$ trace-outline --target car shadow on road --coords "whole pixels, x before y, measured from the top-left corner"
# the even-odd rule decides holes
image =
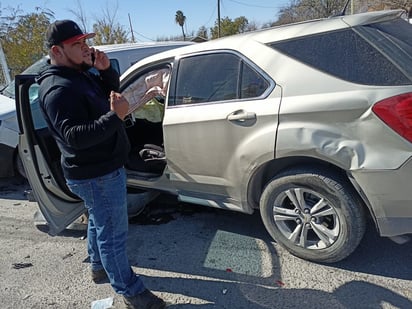
[[[392,278],[408,280],[412,280],[412,269],[409,264],[412,259],[412,240],[403,244],[398,244],[388,238],[379,236],[373,223],[369,220],[365,235],[359,246],[349,257],[342,261],[326,265],[328,266],[367,274],[376,275]],[[147,225],[154,224],[154,225],[167,223],[172,220],[174,215],[179,215],[188,216],[203,213],[212,213],[216,214],[216,219],[221,221],[221,229],[230,229],[231,233],[259,239],[275,250],[272,244],[274,241],[266,231],[261,220],[258,211],[251,216],[234,212],[177,202],[174,197],[164,195],[157,199],[137,218],[130,220],[131,224]],[[239,220],[239,224],[232,224],[232,220]]]
[[[369,222],[365,235],[357,249],[346,259],[332,265],[335,267],[352,271],[392,278],[407,280],[412,280],[412,270],[411,266],[412,256],[412,240],[403,244],[398,244],[388,238],[379,236],[373,223]]]
[[[306,308],[332,307],[337,308],[352,308],[356,303],[359,307],[380,308],[383,301],[398,308],[412,308],[412,301],[388,289],[368,282],[354,281],[345,283],[330,293],[318,290],[305,288],[301,289],[288,288],[282,281],[280,264],[277,251],[273,241],[264,228],[258,212],[250,216],[245,214],[177,202],[174,197],[165,195],[149,204],[146,210],[137,217],[130,219],[130,258],[134,264],[145,269],[155,269],[162,272],[179,273],[178,277],[169,276],[158,278],[146,273],[148,283],[154,285],[160,291],[185,295],[202,300],[201,308],[297,308],[305,304]],[[326,266],[333,268],[403,280],[412,280],[412,270],[409,265],[412,258],[412,241],[401,245],[378,235],[373,224],[369,224],[365,235],[360,245],[346,260]],[[30,187],[26,180],[20,177],[14,177],[0,181],[1,198],[8,199],[25,200]],[[142,228],[144,233],[158,233],[157,243],[147,250],[147,244],[139,243]],[[61,237],[85,238],[87,232],[83,229],[69,228],[60,233]],[[177,219],[185,221],[181,228],[194,224],[194,229],[190,231],[183,230],[172,223]],[[178,304],[167,308],[198,308],[199,304]],[[262,257],[251,252],[268,252],[270,257]],[[43,232],[47,232],[47,226],[38,225],[38,229]],[[141,246],[145,248],[142,253],[147,259],[142,259]]]
[[[328,292],[312,289],[294,289],[282,288],[276,289],[260,285],[254,285],[243,282],[219,282],[195,279],[179,278],[180,279],[164,278],[150,278],[153,280],[159,280],[162,284],[162,291],[170,293],[182,294],[197,299],[205,300],[205,304],[183,304],[169,305],[168,308],[228,308],[260,309],[267,308],[305,308],[309,309],[330,308],[382,308],[382,304],[395,308],[412,308],[412,301],[397,293],[390,290],[374,284],[360,281],[352,281],[344,284],[332,292]],[[191,289],[185,287],[195,287]],[[221,291],[227,291],[223,294]]]
[[[30,186],[28,183],[26,179],[20,176],[16,176],[14,177],[4,178],[0,178],[0,198],[5,199],[22,200],[26,200],[27,198],[27,194],[30,190]]]
[[[247,309],[270,308],[352,308],[380,308],[383,301],[399,308],[412,308],[411,300],[384,287],[367,282],[354,280],[344,283],[331,292],[307,288],[289,288],[287,283],[282,282],[281,267],[278,253],[272,240],[263,227],[259,213],[248,215],[194,205],[176,203],[172,198],[172,202],[156,201],[138,218],[131,220],[129,245],[131,262],[142,271],[148,285],[156,287],[157,291],[182,295],[194,299],[193,303],[171,305],[167,308],[243,308]],[[329,269],[335,268],[410,280],[410,271],[406,263],[398,269],[382,265],[398,265],[392,262],[406,262],[401,246],[379,237],[372,231],[368,231],[357,253],[346,260],[335,264],[328,264]],[[149,244],[141,237],[142,233],[151,233],[156,243]],[[150,270],[156,269],[165,275],[161,277],[153,276]],[[375,256],[382,251],[387,252],[379,257]],[[203,304],[192,304],[201,299]],[[260,251],[261,256],[252,254]],[[182,224],[174,224],[175,219]],[[265,257],[265,252],[271,255]]]
[[[331,292],[307,288],[298,289],[289,287],[282,281],[281,270],[277,247],[264,228],[258,212],[251,215],[181,203],[170,196],[163,196],[149,204],[146,210],[137,217],[130,219],[129,250],[132,264],[141,269],[149,287],[154,287],[156,291],[184,295],[193,299],[193,304],[184,302],[167,308],[236,308],[240,309],[279,308],[299,308],[303,304],[305,308],[351,308],[355,307],[380,308],[383,302],[399,308],[412,308],[411,300],[386,288],[368,282],[354,281],[346,282]],[[412,280],[410,264],[412,257],[412,241],[401,246],[388,239],[379,237],[373,225],[369,225],[363,241],[351,256],[341,262],[326,265],[330,268],[340,269],[398,279]],[[25,199],[24,189],[29,187],[25,180],[19,178],[0,184],[2,188],[2,198],[17,199]],[[79,238],[86,237],[85,230],[66,229],[58,236]],[[152,234],[150,240],[146,241],[144,235]],[[158,278],[151,270],[163,274]],[[258,251],[263,255],[254,255]]]

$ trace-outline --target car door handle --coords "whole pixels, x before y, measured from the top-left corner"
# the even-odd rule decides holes
[[[253,112],[248,112],[244,110],[238,110],[228,115],[227,118],[230,121],[236,121],[241,122],[249,120],[256,120],[256,114]]]

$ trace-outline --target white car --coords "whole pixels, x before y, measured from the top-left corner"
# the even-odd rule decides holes
[[[17,147],[18,143],[18,127],[15,109],[15,86],[14,81],[1,91],[0,98],[0,177],[10,177],[18,173],[24,176],[26,175],[22,166]],[[121,74],[128,68],[139,60],[150,55],[171,49],[194,44],[193,42],[187,41],[172,41],[168,42],[129,43],[97,46],[96,48],[107,53],[113,67]],[[48,56],[45,56],[26,69],[22,74],[36,74],[43,70],[48,64]],[[34,120],[45,124],[37,105],[33,108]],[[31,89],[31,95],[37,98],[37,89]]]

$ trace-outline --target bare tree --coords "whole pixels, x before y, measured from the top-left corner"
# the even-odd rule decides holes
[[[208,39],[208,32],[206,27],[205,26],[201,26],[198,30],[197,32],[197,36],[204,39]]]
[[[307,20],[314,19],[330,17],[331,16],[341,12],[346,3],[347,0],[292,0],[289,5],[281,9],[279,13],[279,20],[272,25],[277,25]]]
[[[291,0],[289,4],[280,10],[278,20],[271,25],[277,25],[313,19],[330,17],[330,16],[335,15],[341,12],[348,0]],[[412,0],[364,0],[354,1],[353,13],[357,13],[374,10],[393,9],[403,9],[411,15]],[[348,9],[345,14],[351,14],[350,10]]]
[[[411,16],[412,0],[372,0],[366,1],[364,0],[360,2],[362,2],[364,7],[366,6],[368,10],[374,10],[395,9],[403,9],[407,12],[409,16]]]
[[[76,0],[77,4],[77,10],[69,9],[69,13],[70,11],[77,19],[80,25],[80,26],[84,32],[89,32],[88,29],[87,24],[88,26],[87,19],[87,18],[83,8],[80,0]]]
[[[109,8],[107,3],[105,8],[103,11],[103,16],[93,16],[94,20],[93,26],[93,30],[96,34],[95,38],[93,38],[93,44],[96,45],[108,44],[121,43],[128,42],[128,34],[126,29],[116,21],[117,17],[116,17],[118,10],[118,2],[116,1],[113,7]],[[84,32],[91,32],[88,28],[88,17],[83,8],[80,0],[76,0],[77,4],[77,9],[75,10],[70,9],[69,11],[75,16]]]
[[[127,32],[123,26],[116,22],[116,17],[118,9],[118,4],[116,3],[115,7],[110,10],[107,6],[103,13],[103,17],[97,19],[93,26],[93,30],[96,34],[93,40],[95,45],[109,44],[122,43],[129,42]]]

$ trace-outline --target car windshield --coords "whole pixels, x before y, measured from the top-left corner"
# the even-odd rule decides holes
[[[49,58],[45,56],[30,66],[21,73],[22,74],[37,74],[41,72],[49,65],[48,60]],[[15,98],[15,84],[14,80],[3,90],[2,94],[13,99]]]

